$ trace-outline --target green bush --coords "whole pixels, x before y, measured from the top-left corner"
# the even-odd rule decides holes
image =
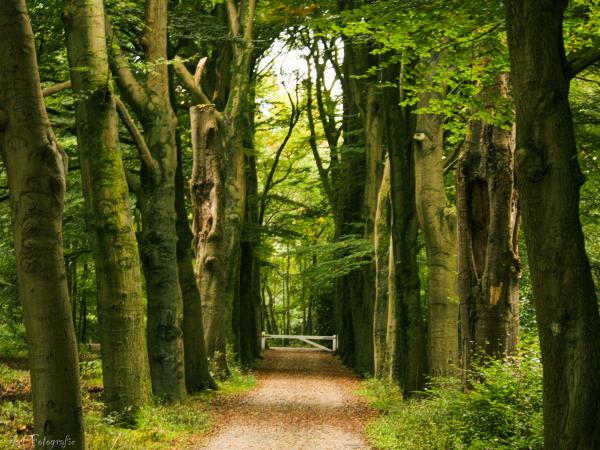
[[[399,393],[380,381],[369,380],[365,385],[366,393],[373,405],[381,411],[382,415],[368,426],[367,432],[373,444],[382,449],[543,449],[542,386],[542,371],[539,350],[536,344],[527,343],[516,356],[503,361],[487,359],[471,373],[472,389],[464,393],[458,379],[434,379],[427,390],[416,398],[403,402]]]

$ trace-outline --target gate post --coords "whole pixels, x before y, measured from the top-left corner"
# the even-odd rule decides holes
[[[266,334],[263,330],[261,340],[261,351],[264,351],[266,347]]]
[[[333,335],[332,342],[332,348],[333,352],[336,352],[337,350],[337,335]]]

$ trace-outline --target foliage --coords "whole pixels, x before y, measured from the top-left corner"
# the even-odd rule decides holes
[[[517,355],[505,361],[488,359],[475,368],[471,376],[472,390],[463,392],[458,379],[434,379],[425,393],[413,400],[403,402],[398,389],[378,380],[370,380],[364,383],[364,393],[374,406],[383,414],[368,426],[367,432],[372,442],[377,448],[388,449],[484,449],[543,449],[542,426],[542,371],[538,343],[527,342],[521,348]]]
[[[360,236],[354,235],[345,235],[338,242],[299,247],[295,249],[295,254],[314,253],[318,255],[318,263],[305,269],[303,275],[321,284],[325,284],[333,279],[346,275],[372,262],[374,249],[372,243]]]
[[[196,446],[201,437],[210,430],[212,424],[208,402],[215,397],[243,393],[254,387],[257,381],[251,376],[243,373],[233,366],[231,380],[219,383],[219,392],[207,392],[188,397],[182,403],[174,405],[155,404],[144,407],[137,413],[136,422],[131,428],[120,427],[116,416],[104,416],[104,406],[98,393],[98,382],[101,376],[100,361],[96,359],[80,363],[86,433],[89,450],[121,449],[125,450],[142,448],[155,449],[190,447]],[[27,397],[29,390],[29,375],[27,371],[13,369],[5,364],[0,363],[0,448],[29,448],[30,436],[33,431],[33,418],[31,402],[27,400],[8,400],[5,396],[7,391],[16,393],[18,397]]]

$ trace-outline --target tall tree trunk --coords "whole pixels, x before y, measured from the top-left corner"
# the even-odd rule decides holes
[[[128,200],[129,196],[118,138],[118,118],[114,98],[109,85],[110,80],[104,21],[104,5],[102,0],[66,0],[63,17],[67,38],[67,45],[73,90],[76,100],[77,137],[86,210],[86,221],[95,260],[99,326],[103,368],[104,400],[107,412],[126,412],[130,419],[134,417],[136,410],[150,400],[150,377],[144,329],[145,314],[142,299],[141,271],[138,249]]]
[[[376,279],[376,292],[374,308],[373,330],[374,356],[374,375],[379,378],[384,377],[384,370],[385,366],[388,317],[388,302],[390,298],[389,282],[390,264],[391,220],[390,187],[390,174],[389,159],[386,159],[384,171],[378,195],[378,203],[374,228]]]
[[[420,301],[420,285],[417,261],[418,245],[417,241],[418,223],[415,200],[415,166],[412,139],[414,132],[414,118],[410,110],[399,106],[400,101],[398,89],[394,93],[390,90],[386,96],[389,103],[387,110],[387,137],[390,159],[392,214],[392,232],[395,285],[395,298],[388,305],[388,353],[387,364],[389,377],[398,381],[405,395],[422,388],[426,371],[426,341]]]
[[[597,299],[579,217],[580,186],[584,180],[578,163],[569,98],[569,81],[574,69],[566,60],[563,42],[563,16],[568,0],[508,0],[506,4],[508,38],[517,127],[515,166],[540,338],[544,371],[544,406],[545,446],[549,449],[591,449],[600,447],[600,322]]]
[[[461,337],[463,380],[466,384],[473,354],[482,353],[495,357],[514,354],[518,342],[519,328],[518,280],[520,275],[518,256],[518,215],[516,190],[514,186],[514,137],[511,131],[477,120],[472,123],[465,147],[460,156],[457,177],[457,202],[459,214],[459,245],[458,284],[461,303]],[[492,91],[497,94],[500,89],[505,96],[509,87],[504,76]]]
[[[70,309],[62,243],[62,221],[66,176],[66,156],[60,149],[51,128],[44,105],[37,66],[34,38],[24,0],[6,0],[0,3],[0,147],[7,171],[20,296],[23,308],[29,354],[32,390],[36,448],[47,448],[45,440],[59,440],[69,443],[71,449],[85,449],[76,342]]]
[[[183,325],[185,382],[187,393],[198,392],[207,389],[216,389],[217,386],[209,371],[204,335],[202,308],[199,290],[193,268],[192,240],[194,236],[190,228],[187,209],[185,203],[185,183],[182,164],[183,151],[178,133],[177,138],[177,167],[175,176],[177,225],[178,242],[177,246],[178,270],[183,299]]]
[[[175,67],[180,77],[198,105],[191,108],[192,130],[197,171],[192,180],[192,192],[196,225],[194,229],[198,247],[197,254],[207,256],[197,259],[196,274],[200,288],[204,315],[205,337],[208,356],[214,359],[218,370],[225,377],[228,373],[226,353],[228,341],[235,342],[233,327],[234,303],[239,287],[242,230],[245,216],[246,186],[244,140],[244,128],[253,58],[253,29],[255,1],[241,2],[238,8],[233,0],[227,0],[225,4],[232,42],[231,78],[222,90],[228,92],[226,104],[222,111],[217,111],[203,90],[202,77],[206,60],[202,61],[193,77],[182,63],[176,62]],[[219,154],[220,161],[214,161],[214,154]],[[206,198],[209,191],[214,198]]]
[[[444,181],[444,163],[443,117],[436,114],[418,114],[416,120],[416,131],[414,139],[416,193],[416,210],[427,250],[428,282],[428,345],[429,373],[434,376],[445,376],[456,372],[459,363],[458,352],[458,321],[459,303],[456,290],[456,212],[447,200]],[[441,99],[441,94],[434,92],[422,93],[418,108],[428,108],[432,101]],[[429,60],[426,78],[431,82],[435,74],[439,55],[435,55]]]
[[[200,292],[205,326],[205,338],[208,356],[215,359],[223,373],[218,376],[227,376],[226,350],[226,325],[229,321],[223,286],[226,280],[227,265],[225,261],[226,230],[224,225],[225,205],[225,191],[222,166],[224,158],[220,140],[215,108],[209,104],[190,107],[190,116],[192,128],[193,163],[192,176],[190,183],[193,213],[193,231],[197,249],[195,273]]]
[[[247,186],[246,199],[246,214],[244,222],[244,229],[241,242],[239,311],[239,326],[237,330],[237,339],[239,343],[239,357],[242,364],[249,365],[261,354],[260,339],[262,327],[260,285],[260,273],[259,260],[256,252],[257,240],[259,236],[258,213],[258,189],[256,169],[256,157],[249,154],[246,158],[246,182]],[[253,148],[249,144],[245,148]]]
[[[168,0],[146,0],[145,8],[146,28],[142,41],[146,62],[153,66],[142,85],[128,66],[112,33],[108,36],[111,43],[111,68],[114,73],[121,92],[138,117],[142,126],[147,149],[140,150],[142,162],[141,173],[141,188],[139,192],[139,203],[142,219],[142,229],[140,235],[140,251],[146,283],[148,302],[147,340],[153,391],[155,395],[169,402],[177,402],[186,396],[185,383],[183,341],[183,302],[177,263],[177,239],[175,200],[175,175],[177,163],[177,150],[176,137],[177,119],[170,103],[167,44]]]

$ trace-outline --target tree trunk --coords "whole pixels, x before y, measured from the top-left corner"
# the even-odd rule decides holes
[[[128,200],[129,196],[118,138],[118,120],[114,98],[109,86],[109,70],[104,21],[104,6],[102,0],[66,0],[63,18],[65,24],[73,90],[76,100],[76,110],[78,145],[86,209],[86,221],[95,260],[99,325],[103,369],[104,399],[107,412],[127,412],[128,418],[133,418],[137,409],[150,400],[150,377],[144,329],[144,312],[139,254]]]
[[[461,337],[463,380],[466,384],[472,356],[482,353],[495,357],[501,357],[515,352],[519,336],[518,280],[520,275],[518,256],[518,214],[516,190],[514,186],[514,137],[512,132],[487,123],[481,119],[472,123],[465,147],[460,157],[457,175],[457,202],[459,214],[459,259],[458,284],[461,303]],[[495,94],[500,89],[507,93],[507,78],[503,77],[500,85],[493,89]]]
[[[259,260],[256,253],[257,239],[259,235],[258,214],[258,190],[256,170],[256,158],[253,154],[246,157],[246,182],[247,186],[246,201],[246,214],[244,222],[244,230],[241,241],[240,278],[239,313],[239,326],[237,330],[239,346],[239,357],[242,364],[249,365],[258,357],[260,357],[261,349],[260,343],[262,328],[260,285],[260,273]],[[248,144],[246,148],[252,148]]]
[[[195,273],[202,303],[207,354],[217,362],[219,369],[223,371],[220,376],[227,376],[226,349],[226,328],[228,323],[227,298],[225,288],[227,264],[224,260],[227,256],[225,231],[225,192],[222,166],[224,158],[220,140],[215,108],[209,104],[190,107],[193,154],[192,178],[190,183],[193,213],[193,231],[197,249]]]
[[[391,192],[392,206],[392,232],[395,285],[395,299],[388,304],[388,376],[398,381],[405,395],[422,388],[426,371],[426,350],[425,331],[422,316],[420,297],[420,285],[417,261],[418,245],[417,241],[418,223],[415,200],[415,166],[412,139],[414,128],[414,118],[409,110],[399,107],[400,100],[398,92],[389,91],[386,97],[389,102],[386,123],[391,124],[387,128],[387,139],[390,157]]]
[[[374,228],[376,279],[376,292],[374,308],[373,333],[374,353],[374,375],[379,378],[383,378],[387,351],[386,346],[388,318],[388,302],[390,298],[390,291],[389,287],[391,226],[390,181],[390,174],[389,159],[386,160],[384,171],[378,195],[377,209]]]
[[[185,183],[182,164],[182,152],[181,143],[178,134],[177,139],[177,156],[178,160],[175,178],[177,223],[177,233],[178,237],[177,250],[179,279],[182,291],[183,301],[183,325],[185,382],[187,393],[199,392],[207,389],[216,389],[217,385],[210,374],[204,338],[204,332],[201,299],[193,268],[192,240],[194,236],[190,228],[185,200]]]
[[[416,193],[416,208],[427,251],[428,279],[428,351],[429,373],[434,376],[445,376],[455,373],[458,367],[458,319],[459,303],[456,290],[456,212],[447,200],[444,179],[444,162],[443,116],[435,114],[418,114],[416,120],[416,131],[414,139]],[[432,101],[441,99],[441,94],[434,92],[424,92],[421,96],[418,108],[427,108]],[[435,74],[439,54],[430,59],[426,77],[431,81]]]
[[[140,120],[147,148],[140,148],[141,169],[139,197],[139,204],[142,220],[142,229],[140,235],[140,251],[146,283],[148,302],[147,340],[153,391],[155,395],[169,402],[177,402],[186,396],[185,381],[182,325],[183,321],[183,303],[178,271],[175,199],[175,175],[177,163],[177,151],[176,136],[177,120],[170,102],[169,74],[167,64],[167,30],[168,0],[146,0],[145,14],[146,30],[142,40],[146,62],[152,66],[143,84],[138,81],[138,77],[131,71],[112,31],[108,37],[111,42],[111,69],[114,73],[121,92]]]
[[[517,134],[515,165],[540,338],[544,371],[544,404],[545,446],[549,449],[591,449],[600,447],[600,322],[597,299],[579,217],[579,191],[584,179],[578,163],[572,119],[568,98],[571,69],[566,59],[563,42],[563,14],[568,2],[564,0],[509,0],[506,5],[512,83],[516,109]]]
[[[62,243],[62,215],[64,204],[66,172],[66,156],[60,149],[50,126],[45,108],[40,85],[33,34],[24,0],[6,0],[0,3],[0,69],[0,147],[8,177],[18,279],[26,329],[31,376],[36,448],[47,448],[45,440],[61,440],[74,449],[85,449],[76,342],[70,309]]]

